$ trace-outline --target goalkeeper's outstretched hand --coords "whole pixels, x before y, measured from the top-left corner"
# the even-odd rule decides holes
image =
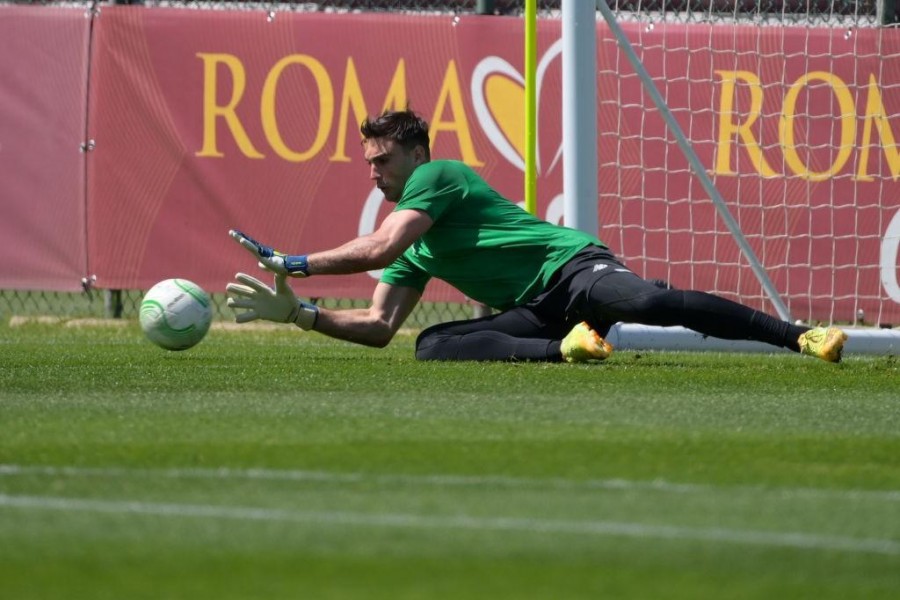
[[[235,277],[239,283],[229,283],[226,287],[227,292],[232,295],[227,299],[227,305],[236,311],[235,322],[244,323],[260,319],[284,323],[293,323],[305,330],[313,329],[318,315],[318,308],[297,298],[287,281],[285,274],[275,274],[273,289],[261,281],[245,273],[238,273]]]
[[[306,255],[287,255],[277,251],[273,248],[260,243],[240,231],[233,229],[229,231],[229,235],[254,256],[258,260],[259,266],[277,274],[295,277],[305,277],[309,275]]]

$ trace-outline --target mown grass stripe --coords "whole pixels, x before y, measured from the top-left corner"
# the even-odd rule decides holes
[[[301,511],[255,507],[97,500],[93,499],[38,496],[0,495],[0,508],[157,516],[183,518],[202,518],[345,526],[363,526],[417,529],[438,529],[608,536],[679,541],[703,541],[746,545],[889,555],[900,555],[900,542],[888,539],[829,536],[797,532],[780,532],[718,528],[698,528],[611,521],[534,519],[503,517],[439,516],[404,513],[371,513],[340,511]]]
[[[37,466],[9,464],[0,464],[0,476],[35,475],[78,477],[200,479],[318,482],[332,484],[374,483],[384,485],[398,484],[416,486],[455,487],[494,487],[589,491],[594,490],[635,490],[682,494],[708,494],[713,492],[743,494],[748,492],[781,497],[812,497],[880,500],[900,503],[900,490],[827,489],[756,486],[720,486],[671,482],[664,480],[641,481],[615,478],[578,480],[559,478],[534,478],[491,475],[455,475],[441,474],[419,475],[297,470],[210,468],[187,468],[153,469],[112,467]]]

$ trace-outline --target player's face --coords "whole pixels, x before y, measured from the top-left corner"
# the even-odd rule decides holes
[[[370,164],[370,177],[382,192],[388,202],[397,202],[402,195],[406,183],[414,170],[424,162],[424,153],[420,146],[408,151],[392,140],[384,138],[366,139],[363,144],[365,160]]]

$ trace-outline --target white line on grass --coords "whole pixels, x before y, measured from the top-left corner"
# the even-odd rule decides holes
[[[379,474],[345,472],[261,469],[199,468],[144,469],[140,468],[108,467],[37,466],[8,464],[0,464],[0,476],[32,475],[79,477],[199,479],[234,480],[287,481],[339,484],[373,483],[381,485],[422,485],[454,487],[480,487],[487,486],[517,488],[572,490],[611,490],[624,491],[633,490],[688,494],[719,492],[747,493],[752,492],[781,497],[814,497],[900,501],[900,490],[827,489],[756,486],[719,486],[699,484],[683,484],[660,480],[645,481],[621,479],[598,479],[578,480],[559,478],[534,478],[490,475],[474,476],[434,474],[430,475]]]
[[[502,517],[432,516],[403,513],[373,513],[334,511],[301,511],[253,507],[117,501],[38,496],[21,496],[0,494],[0,508],[10,508],[189,518],[200,518],[287,523],[307,523],[321,525],[386,527],[416,529],[439,529],[606,536],[683,541],[705,541],[746,545],[889,555],[900,555],[900,542],[887,539],[827,536],[796,532],[780,532],[718,528],[695,528],[612,521],[535,519]]]

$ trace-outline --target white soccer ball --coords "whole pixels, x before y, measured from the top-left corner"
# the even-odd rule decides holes
[[[139,318],[142,329],[149,340],[167,350],[183,350],[193,347],[201,341],[209,330],[212,318],[212,308],[209,296],[201,287],[185,279],[167,279],[156,284],[145,295],[141,304]]]

